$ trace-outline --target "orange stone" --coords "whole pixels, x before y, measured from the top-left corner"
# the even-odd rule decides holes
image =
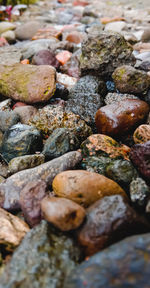
[[[62,34],[61,30],[55,29],[57,28],[52,27],[48,26],[50,27],[46,27],[38,30],[36,33],[32,38],[32,40],[45,39],[51,39],[49,38],[53,37],[57,39],[59,39],[60,38]]]
[[[56,58],[61,64],[62,65],[66,64],[69,59],[71,58],[72,54],[72,53],[66,50],[65,50],[61,52],[56,55]]]
[[[125,21],[125,18],[121,17],[114,17],[112,18],[108,17],[104,17],[100,19],[101,23],[104,24],[105,24],[118,21]]]
[[[82,34],[81,34],[78,32],[74,31],[74,32],[68,34],[66,38],[67,41],[72,42],[76,44],[78,44],[82,42],[83,38]]]
[[[21,64],[30,64],[30,63],[28,59],[25,59],[21,61]]]
[[[73,2],[73,6],[83,6],[83,7],[88,5],[90,4],[86,1],[78,0],[76,0]]]

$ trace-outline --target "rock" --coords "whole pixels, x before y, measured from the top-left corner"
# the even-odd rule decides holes
[[[67,100],[68,98],[69,91],[68,90],[63,84],[56,83],[56,90],[54,96],[56,98],[60,98],[64,100]]]
[[[130,99],[139,99],[138,97],[130,94],[113,93],[108,93],[105,98],[104,101],[106,105],[112,104],[116,104],[114,103],[119,102],[123,100]]]
[[[32,116],[33,117],[36,114],[38,110],[34,107],[30,105],[24,105],[26,104],[14,107],[15,108],[14,111],[15,112],[20,116],[20,120],[22,124],[28,124],[28,122]],[[15,106],[17,104],[16,102]]]
[[[149,141],[150,141],[150,125],[142,124],[144,125],[140,125],[135,131],[133,135],[134,142],[137,143],[135,144],[141,143],[141,144],[146,142]]]
[[[108,23],[105,25],[105,29],[103,30],[108,31],[112,31],[116,32],[121,33],[123,29],[124,30],[126,27],[126,23],[123,21],[115,21],[117,22],[112,22]]]
[[[5,46],[3,47],[7,46],[5,47],[9,46],[9,44],[7,40],[3,37],[0,37],[0,47],[1,47]]]
[[[0,177],[0,183],[4,182],[5,180],[5,178],[1,176]]]
[[[42,132],[43,136],[47,138],[47,136],[51,135],[54,130],[58,128],[69,128],[73,133],[79,140],[79,141],[83,141],[86,138],[91,134],[91,129],[84,121],[80,119],[79,115],[75,115],[74,113],[70,112],[66,112],[64,108],[60,106],[56,106],[48,105],[43,108],[38,110],[38,113],[30,119],[29,124],[34,126]]]
[[[17,288],[18,284],[21,288],[30,287],[32,284],[32,288],[50,288],[62,287],[64,279],[69,273],[75,267],[81,256],[80,249],[76,246],[71,238],[60,233],[51,228],[44,220],[42,223],[35,228],[30,230],[18,248],[14,253],[9,263],[0,278],[0,288],[5,288],[9,286],[11,287]]]
[[[101,76],[110,74],[119,66],[123,64],[125,64],[133,62],[133,59],[131,55],[132,53],[132,49],[131,47],[122,36],[118,33],[108,32],[109,31],[105,32],[97,33],[97,35],[91,35],[91,33],[88,37],[88,40],[83,42],[82,45],[82,54],[80,60],[80,66],[82,75],[88,74],[90,73],[95,74]]]
[[[122,93],[131,93],[141,95],[141,94],[145,94],[150,86],[150,79],[146,73],[140,70],[138,70],[131,66],[125,65],[123,65],[119,67],[113,72],[112,77],[115,83],[117,89]]]
[[[67,231],[77,229],[82,223],[85,217],[85,209],[76,203],[68,199],[62,198],[51,197],[47,197],[42,200],[41,205],[42,214],[44,218],[62,231]]]
[[[57,27],[57,29],[53,26],[47,26],[43,28],[38,30],[36,34],[32,37],[32,40],[45,39],[50,39],[52,37],[59,39],[61,39],[62,33],[60,28],[58,28],[59,26],[55,26]]]
[[[8,168],[8,165],[6,161],[4,161],[4,157],[3,159],[2,154],[0,154],[0,176],[5,177],[3,178],[7,178],[9,176],[10,172]]]
[[[4,110],[9,111],[12,109],[10,108],[12,104],[12,100],[11,99],[7,99],[1,102],[0,103],[0,111],[6,111]]]
[[[150,237],[150,233],[147,234],[134,236],[127,238],[120,242],[115,244],[91,257],[89,260],[84,262],[75,269],[74,269],[66,280],[64,284],[64,288],[82,288],[86,287],[91,288],[95,287],[102,288],[104,287],[111,288],[127,287],[146,288],[150,285],[149,275],[150,261],[149,253]]]
[[[150,190],[148,186],[144,180],[142,178],[138,177],[135,180],[134,178],[130,184],[130,196],[131,200],[137,207],[141,208],[145,208],[145,206],[147,202],[147,200],[150,196]]]
[[[1,152],[5,160],[9,162],[13,158],[25,155],[33,154],[38,151],[42,150],[42,139],[40,131],[38,131],[35,127],[27,125],[24,125],[19,123],[19,124],[14,125],[5,132],[1,148]]]
[[[3,96],[11,98],[18,101],[22,101],[27,103],[31,103],[42,102],[49,100],[53,96],[55,89],[55,70],[52,66],[48,66],[43,65],[38,67],[31,65],[15,64],[11,66],[6,66],[0,65],[0,92]]]
[[[12,110],[13,110],[18,107],[21,107],[26,106],[28,105],[23,102],[17,102],[13,105]],[[24,61],[24,60],[23,59],[23,61]],[[21,60],[21,62],[22,62],[22,61]],[[32,107],[33,107],[33,106],[32,105]]]
[[[142,40],[141,38],[142,42],[149,42],[150,38],[150,29],[148,28],[146,29],[145,29],[142,35]]]
[[[74,42],[73,43],[77,44],[81,43],[85,38],[86,40],[86,34],[85,33],[81,33],[77,31],[73,31],[69,33],[67,33],[65,41],[66,40],[70,42]]]
[[[17,217],[11,214],[4,210],[5,209],[0,208],[0,245],[1,245],[6,248],[6,250],[10,251],[20,244],[21,240],[23,239],[25,235],[29,230],[29,228],[27,224],[23,221]]]
[[[19,197],[20,199],[20,193],[25,186],[30,182],[41,180],[45,181],[46,184],[50,186],[51,185],[54,178],[57,174],[65,170],[67,170],[75,168],[78,163],[82,160],[82,157],[80,152],[73,151],[68,153],[64,155],[59,158],[53,160],[36,167],[29,169],[21,171],[9,177],[5,182],[5,183],[0,184],[0,206],[4,208],[5,209],[11,210],[15,210],[20,208]]]
[[[16,28],[15,33],[17,39],[22,40],[30,40],[41,26],[41,23],[40,23],[36,21],[29,21],[27,22],[22,24]]]
[[[69,110],[78,115],[85,121],[90,125],[94,126],[94,117],[97,110],[98,109],[103,105],[103,95],[105,95],[106,91],[106,87],[104,82],[93,76],[87,75],[87,76],[80,78],[80,79],[70,91],[68,98],[69,98],[66,105],[66,109]]]
[[[45,159],[44,155],[42,154],[35,154],[31,155],[27,155],[13,158],[9,163],[8,168],[11,174],[13,174],[19,172],[19,171],[35,167],[44,163]]]
[[[128,187],[132,180],[132,179],[136,177],[137,173],[134,167],[131,162],[126,160],[119,159],[113,161],[107,165],[105,173],[105,176],[113,180],[119,184],[123,189],[128,190]]]
[[[66,50],[64,50],[60,52],[56,55],[56,59],[58,60],[61,65],[62,65],[66,64],[69,59],[71,58],[72,54],[72,53]]]
[[[56,43],[60,41],[53,37],[50,39],[41,39],[28,42],[25,45],[25,42],[21,50],[23,59],[28,59],[32,58],[35,54],[42,50],[49,49],[51,48],[53,51],[53,45],[55,48]]]
[[[20,63],[21,57],[21,52],[19,48],[14,47],[14,45],[12,45],[5,47],[1,47],[0,50],[0,64],[3,65],[13,65],[17,63]]]
[[[98,200],[106,196],[117,194],[123,195],[126,196],[126,195],[124,191],[118,184],[102,175],[82,170],[77,170],[73,171],[69,170],[71,171],[66,171],[59,174],[55,177],[52,185],[54,191],[56,195],[60,197],[67,198],[85,207],[86,207],[92,204]]]
[[[36,53],[32,59],[32,64],[35,65],[50,65],[56,68],[58,68],[60,65],[57,59],[56,58],[54,53],[48,50],[43,50],[39,51],[37,54]]]
[[[0,130],[3,132],[7,131],[10,127],[16,124],[20,121],[20,118],[18,114],[13,111],[0,111]]]
[[[129,156],[130,148],[125,145],[119,143],[112,138],[108,136],[101,134],[94,134],[90,136],[81,144],[82,152],[82,153],[84,157],[91,156],[95,156],[99,157],[102,156],[109,157],[115,159],[120,158],[124,159],[129,160]]]
[[[77,82],[77,78],[68,76],[68,75],[60,73],[56,73],[57,84],[58,83],[64,85],[67,89],[71,89],[76,83]]]
[[[139,69],[146,71],[150,71],[150,61],[144,61],[139,65]]]
[[[106,176],[106,167],[112,162],[112,158],[111,158],[104,156],[92,156],[84,158],[83,159],[83,160],[81,164],[81,167],[85,170],[89,171],[90,172],[95,172],[103,175]]]
[[[0,35],[2,36],[0,37],[4,37],[9,43],[11,43],[15,42],[16,38],[15,36],[15,32],[10,30],[6,31]]]
[[[126,99],[116,103],[104,106],[97,111],[95,118],[97,128],[99,133],[105,134],[114,137],[119,137],[123,134],[127,133],[142,123],[147,116],[149,111],[149,106],[146,102],[139,100],[130,99]]]
[[[3,134],[1,130],[0,131],[0,147],[1,147],[3,139]]]
[[[9,22],[3,21],[1,22],[0,23],[0,34],[1,34],[6,31],[10,30],[14,30],[16,28],[15,24]]]
[[[44,148],[42,152],[45,155],[46,159],[52,159],[61,156],[66,153],[70,151],[77,150],[75,149],[79,148],[79,143],[78,139],[69,129],[63,128],[56,128],[46,141],[44,145]]]
[[[60,67],[61,72],[66,74],[72,77],[74,77],[78,79],[79,79],[80,75],[79,59],[81,54],[81,50],[79,49],[73,53],[71,57],[67,62],[67,63]]]
[[[130,157],[132,161],[135,166],[139,171],[144,178],[148,181],[150,180],[150,165],[149,161],[150,157],[150,141],[149,141],[142,144],[135,144],[131,149],[130,153]]]
[[[149,228],[149,225],[147,221],[136,213],[133,208],[129,206],[128,202],[120,195],[112,195],[112,196],[101,198],[103,199],[99,200],[87,209],[86,217],[86,221],[81,228],[77,234],[77,238],[79,243],[83,248],[87,256],[90,256],[103,249],[113,243],[126,237],[130,235],[141,233],[148,232]]]
[[[23,213],[25,219],[28,224],[32,227],[40,223],[41,219],[41,203],[42,199],[46,196],[46,184],[44,181],[40,180],[36,180],[36,181],[29,182],[22,190],[20,194],[20,203],[21,209]]]
[[[147,124],[150,125],[150,114],[149,112],[147,120]]]

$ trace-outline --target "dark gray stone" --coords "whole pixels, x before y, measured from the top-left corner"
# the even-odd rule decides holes
[[[20,120],[20,116],[16,113],[13,111],[0,111],[0,129],[3,133],[4,132],[9,128],[14,125],[18,123]]]

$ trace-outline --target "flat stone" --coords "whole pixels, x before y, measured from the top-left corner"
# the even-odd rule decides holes
[[[3,65],[12,65],[17,63],[21,63],[20,62],[22,56],[21,51],[20,49],[15,47],[12,45],[5,47],[1,47],[0,50],[0,64]]]
[[[0,206],[4,208],[4,209],[13,210],[20,208],[20,204],[19,201],[20,197],[20,193],[25,186],[29,182],[40,180],[44,180],[47,185],[51,185],[54,178],[57,174],[65,170],[72,169],[82,160],[82,157],[80,152],[73,151],[73,152],[66,153],[66,154],[58,158],[33,168],[21,171],[9,177],[4,183],[0,184]]]
[[[114,22],[108,23],[105,25],[105,29],[103,30],[108,31],[112,31],[120,33],[120,32],[126,28],[126,23],[123,21],[118,21]]]
[[[142,125],[140,125],[134,132],[133,137],[135,144],[141,143],[141,144],[146,142],[149,141],[150,141],[150,125],[144,124]]]
[[[30,40],[37,31],[41,26],[41,23],[36,21],[29,21],[27,22],[22,24],[17,27],[15,31],[16,38],[20,40]]]
[[[44,163],[45,159],[44,155],[42,154],[35,154],[31,155],[27,155],[13,158],[9,163],[8,168],[11,174],[13,174],[23,170],[35,167],[40,165]]]

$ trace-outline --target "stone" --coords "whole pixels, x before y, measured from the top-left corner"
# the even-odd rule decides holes
[[[33,117],[36,114],[38,110],[33,106],[29,105],[25,105],[25,103],[22,103],[23,105],[18,104],[18,106],[16,102],[14,109],[14,113],[15,112],[20,116],[20,120],[22,124],[28,124],[28,122],[32,116]]]
[[[21,52],[19,48],[14,47],[14,45],[11,45],[3,48],[2,46],[0,49],[0,64],[3,65],[13,65],[17,63],[21,63],[20,62],[22,56]]]
[[[145,29],[142,35],[142,40],[141,38],[142,42],[149,42],[150,38],[150,29],[148,28],[146,29]]]
[[[106,87],[104,82],[91,75],[88,75],[81,78],[80,79],[70,91],[68,98],[69,98],[66,105],[66,109],[80,116],[87,124],[91,126],[95,126],[94,119],[95,114],[98,108],[99,109],[102,105],[103,107],[103,95],[105,95],[106,91]]]
[[[46,184],[44,181],[40,180],[36,180],[36,181],[29,182],[22,190],[20,194],[20,203],[21,209],[23,213],[25,219],[28,224],[32,227],[40,223],[42,217],[41,216],[41,203],[42,199],[46,196]]]
[[[131,183],[130,184],[130,196],[132,203],[136,205],[137,207],[141,208],[145,208],[147,201],[150,195],[150,189],[146,183],[142,178],[138,177],[134,179],[133,179]]]
[[[19,124],[14,125],[5,132],[1,148],[1,152],[4,158],[8,162],[12,159],[20,156],[33,154],[38,151],[42,150],[42,137],[40,131],[35,128],[35,127],[27,125],[24,125],[19,123]]]
[[[139,99],[137,96],[129,94],[113,93],[108,93],[105,98],[104,101],[106,105],[112,104],[116,104],[114,103],[119,102],[123,100],[130,99]]]
[[[4,182],[5,180],[5,178],[1,176],[0,177],[0,183]]]
[[[133,178],[134,179],[137,175],[137,173],[134,167],[131,162],[126,160],[119,159],[111,162],[107,165],[105,172],[105,176],[113,180],[119,184],[122,188],[128,191],[129,190],[129,186]]]
[[[146,71],[150,71],[150,61],[144,61],[139,65],[139,69]]]
[[[28,40],[32,39],[33,36],[41,26],[41,23],[36,21],[29,21],[20,25],[16,28],[15,33],[17,39],[22,41],[24,40]]]
[[[44,154],[45,158],[49,160],[54,158],[59,157],[66,153],[70,151],[77,150],[75,149],[79,148],[79,143],[78,139],[69,129],[63,128],[58,128],[53,131],[53,132],[48,138],[45,143],[44,146],[42,153]]]
[[[50,39],[41,39],[32,41],[25,43],[24,44],[21,50],[23,60],[24,59],[30,59],[37,53],[41,50],[50,49],[50,50],[52,49],[53,51],[53,47],[55,47],[58,42],[60,41],[53,37]]]
[[[0,35],[2,36],[0,37],[4,37],[9,43],[11,43],[15,42],[16,38],[15,36],[15,32],[10,30],[6,31]]]
[[[149,141],[150,141],[150,125],[144,124],[142,125],[140,125],[134,132],[133,137],[135,144],[141,143],[141,144],[146,142]]]
[[[36,53],[32,59],[32,64],[35,65],[50,65],[56,68],[59,68],[60,65],[58,60],[56,58],[54,53],[48,50],[40,50],[37,54]]]
[[[112,31],[116,32],[121,33],[122,31],[123,30],[127,27],[125,22],[123,21],[117,21],[115,22],[116,21],[108,23],[105,25],[105,29],[103,30],[108,31]]]
[[[6,111],[4,110],[9,111],[11,110],[12,100],[11,99],[7,99],[1,102],[0,103],[0,111]]]
[[[104,156],[88,156],[90,157],[83,158],[81,165],[81,166],[83,169],[88,171],[91,172],[99,173],[100,174],[106,176],[106,169],[107,165],[111,163],[112,162],[112,158],[111,158]]]
[[[146,122],[149,126],[150,124],[150,112],[148,115],[147,122]]]
[[[66,74],[72,77],[74,77],[78,79],[79,79],[80,75],[79,59],[81,54],[81,50],[79,48],[78,50],[74,52],[69,60],[62,66],[60,66],[60,68],[61,72]]]
[[[130,153],[130,158],[132,161],[135,167],[136,167],[143,177],[145,179],[148,181],[150,180],[150,161],[149,163],[150,155],[150,141],[149,141],[142,144],[136,144],[133,146],[132,147]]]
[[[17,102],[13,105],[12,110],[13,110],[18,107],[26,106],[28,105],[23,102]],[[24,61],[24,60],[23,59],[23,61]],[[22,61],[21,60],[21,62],[22,62]]]
[[[58,60],[61,65],[62,65],[66,64],[69,59],[71,58],[72,54],[72,53],[66,50],[64,50],[60,52],[56,55],[56,59]]]
[[[77,239],[79,243],[83,248],[86,256],[90,256],[101,250],[102,250],[111,244],[126,237],[130,235],[147,232],[149,231],[149,225],[147,221],[136,213],[133,208],[129,206],[128,202],[120,195],[112,195],[112,196],[101,198],[103,199],[99,200],[87,209],[86,214],[86,221],[82,226],[77,233]]]
[[[68,76],[67,74],[57,73],[56,74],[56,79],[57,83],[63,85],[68,89],[70,90],[76,83],[77,82],[77,78]]]
[[[1,208],[0,209],[0,245],[2,245],[6,250],[10,251],[17,247],[20,243],[24,237],[27,232],[29,231],[29,227],[28,226],[24,221],[13,215]]]
[[[3,37],[0,37],[0,47],[4,47],[7,46],[5,47],[9,46],[9,44],[7,40]]]
[[[71,171],[66,171],[59,174],[54,178],[52,185],[54,192],[57,196],[69,199],[85,207],[87,207],[105,196],[114,195],[114,194],[118,194],[126,196],[125,192],[124,191],[118,184],[102,175],[95,173],[82,170],[75,170],[73,171],[69,170]]]
[[[150,86],[150,77],[148,77],[147,73],[146,73],[131,66],[127,65],[123,65],[119,67],[113,72],[112,77],[115,83],[116,88],[122,93],[127,93],[136,94],[138,95],[145,94]]]
[[[69,128],[70,132],[74,132],[72,133],[80,140],[78,141],[82,141],[86,138],[92,133],[91,128],[84,122],[86,121],[81,120],[79,115],[75,115],[74,113],[70,112],[66,112],[64,107],[60,106],[59,106],[48,105],[43,108],[38,110],[38,113],[29,120],[29,125],[33,125],[34,126],[42,132],[43,136],[43,137],[47,138],[47,136],[50,136],[55,129],[60,128]]]
[[[55,69],[51,66],[42,65],[38,67],[34,65],[29,65],[15,64],[11,66],[0,65],[0,92],[3,96],[24,102],[29,103],[44,102],[48,100],[53,96],[55,89]]]
[[[3,132],[7,131],[10,127],[16,124],[20,121],[20,118],[18,114],[13,111],[0,111],[0,130]]]
[[[109,157],[115,159],[121,158],[127,160],[129,160],[129,156],[130,148],[127,146],[123,144],[118,143],[117,141],[110,137],[106,135],[100,134],[92,134],[94,135],[90,135],[81,145],[82,153],[84,157],[92,156],[96,156],[98,157],[102,156]]]
[[[55,26],[57,27],[57,30],[55,27],[51,26],[46,26],[46,27],[39,29],[38,30],[36,33],[32,38],[32,40],[44,39],[48,39],[52,37],[59,39],[60,39],[62,35],[61,30],[62,29],[58,28],[59,26]]]
[[[5,177],[3,178],[7,178],[9,176],[10,172],[8,168],[8,164],[4,159],[2,156],[1,152],[0,154],[0,176]]]
[[[4,21],[3,21],[1,22],[0,23],[0,34],[1,34],[6,31],[10,30],[14,30],[16,27],[16,25],[12,23]]]
[[[56,90],[54,96],[56,98],[60,98],[64,100],[67,100],[68,98],[69,91],[68,90],[63,84],[56,83]]]
[[[44,219],[51,223],[55,226],[62,231],[68,231],[76,229],[81,225],[85,217],[85,209],[76,203],[68,199],[63,198],[51,197],[46,197],[42,200],[41,205],[42,214],[44,218]]]
[[[97,111],[95,118],[96,126],[99,134],[100,133],[105,134],[114,137],[119,137],[123,134],[127,133],[132,130],[134,129],[145,120],[148,114],[149,110],[149,105],[145,102],[141,100],[130,99],[126,99],[116,103],[104,106]]]
[[[82,54],[80,58],[80,66],[82,75],[89,74],[94,74],[100,76],[109,75],[119,66],[123,64],[133,63],[133,57],[131,56],[132,52],[132,48],[124,38],[124,37],[119,34],[120,33],[110,32],[109,31],[105,32],[97,33],[97,35],[89,35],[87,40],[82,43]]]
[[[71,152],[67,153],[66,154],[58,158],[48,162],[40,165],[36,167],[21,171],[9,177],[4,183],[0,184],[0,206],[7,210],[18,210],[20,207],[19,198],[20,200],[20,194],[23,188],[30,182],[41,180],[45,181],[46,184],[50,186],[55,176],[59,173],[66,170],[73,169],[79,164],[82,159],[81,153],[76,151]]]
[[[116,16],[114,17],[110,18],[112,17],[104,17],[100,19],[100,20],[102,24],[106,24],[119,21],[125,21],[125,18]]]
[[[86,37],[86,34],[81,33],[77,31],[72,31],[74,32],[67,33],[66,39],[64,39],[70,42],[74,42],[72,43],[78,44],[82,42]]]
[[[32,155],[27,155],[13,158],[9,163],[8,166],[8,168],[11,174],[13,174],[26,169],[33,168],[40,165],[44,163],[45,159],[44,155],[42,154],[34,154]]]
[[[149,274],[150,262],[149,252],[150,238],[150,234],[148,233],[146,234],[133,236],[125,239],[92,256],[89,260],[84,262],[74,269],[66,280],[64,284],[64,288],[82,288],[86,287],[91,288],[95,287],[101,288],[105,287],[112,288],[126,287],[147,288],[150,284]]]
[[[49,226],[44,220],[42,223],[29,231],[19,247],[15,251],[10,261],[6,267],[0,278],[0,288],[5,288],[11,286],[15,288],[19,285],[21,288],[30,287],[32,284],[32,288],[54,288],[63,286],[64,279],[75,267],[81,256],[81,253],[79,249],[75,244],[71,237],[63,235],[61,232],[56,231]]]

